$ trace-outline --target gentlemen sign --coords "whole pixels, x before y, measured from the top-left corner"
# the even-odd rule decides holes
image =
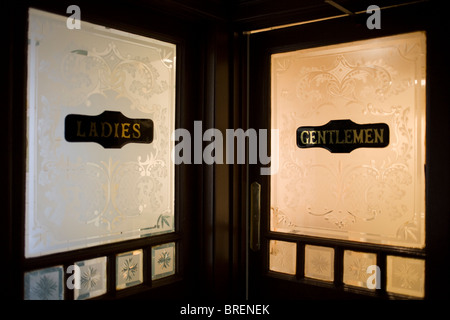
[[[128,143],[151,143],[153,140],[153,129],[154,127],[152,119],[130,119],[124,116],[121,112],[113,111],[104,111],[101,115],[95,116],[72,114],[67,115],[65,119],[65,139],[69,142],[95,142],[101,145],[105,148],[119,148]]]
[[[297,128],[297,146],[300,148],[310,148],[317,147],[324,148],[333,153],[349,153],[355,149],[360,148],[382,148],[389,145],[389,126],[384,123],[362,124],[357,124],[350,120],[332,120],[325,125],[314,127],[308,126]]]

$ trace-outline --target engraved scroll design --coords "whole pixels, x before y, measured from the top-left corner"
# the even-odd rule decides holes
[[[87,244],[105,239],[133,228],[132,232],[140,232],[147,229],[149,233],[170,230],[173,226],[173,214],[170,201],[171,176],[170,159],[170,127],[175,47],[146,43],[144,52],[141,45],[133,46],[133,42],[112,41],[110,36],[97,35],[95,31],[84,28],[78,38],[73,38],[74,32],[67,31],[64,20],[50,19],[37,14],[30,17],[30,46],[37,53],[30,56],[33,65],[31,83],[36,83],[30,104],[30,143],[33,147],[29,165],[33,170],[28,178],[34,190],[27,230],[28,246],[32,252],[54,250],[63,242],[69,246],[78,246],[82,240]],[[144,113],[156,123],[155,134],[156,139],[142,153],[133,155],[122,152],[117,159],[106,156],[75,151],[80,149],[67,145],[63,138],[63,121],[66,113],[75,111],[81,113],[99,113],[107,108],[113,110],[136,110]],[[135,222],[147,217],[151,220],[136,226]],[[98,233],[91,237],[96,228]],[[72,228],[76,224],[81,228]]]
[[[302,67],[297,75],[296,98],[303,111],[281,115],[280,136],[291,136],[287,131],[297,127],[302,120],[319,112],[319,108],[330,105],[335,107],[336,103],[346,106],[355,105],[363,106],[363,114],[374,116],[383,116],[385,120],[390,118],[394,138],[390,148],[389,156],[384,159],[382,163],[373,161],[360,165],[343,164],[340,160],[332,166],[305,160],[299,160],[295,149],[289,141],[280,141],[284,159],[279,174],[282,181],[283,189],[279,194],[285,206],[297,210],[299,214],[305,214],[323,219],[339,230],[359,221],[372,221],[380,215],[388,215],[390,221],[405,219],[409,211],[402,203],[408,188],[413,182],[409,167],[413,154],[414,138],[412,130],[408,125],[410,108],[397,105],[393,106],[385,103],[387,98],[404,91],[411,81],[395,78],[396,71],[381,59],[371,62],[350,64],[343,55],[338,55],[331,67]],[[295,233],[299,228],[281,207],[271,207],[273,225]],[[419,234],[419,228],[414,219],[406,221],[398,230],[397,235],[400,239],[417,241]],[[276,61],[276,72],[282,73],[291,67],[291,60],[287,58]],[[286,98],[292,93],[281,87],[281,98]],[[316,194],[326,194],[330,196],[318,199]],[[377,109],[372,102],[377,102]],[[314,185],[307,182],[315,181]]]
[[[395,70],[380,59],[375,61],[357,61],[352,64],[348,62],[344,55],[337,55],[331,66],[313,67],[301,67],[298,73],[295,93],[292,93],[287,90],[283,90],[280,95],[285,96],[294,94],[304,112],[299,115],[302,117],[307,117],[318,112],[319,109],[327,105],[334,99],[339,98],[344,100],[346,104],[355,103],[362,103],[368,100],[383,103],[389,97],[405,90],[409,85],[408,81],[393,79],[396,74]],[[281,73],[289,69],[292,63],[290,58],[276,60],[276,69],[277,73]]]
[[[119,97],[123,96],[129,98],[132,102],[131,109],[135,109],[147,113],[152,111],[155,106],[147,102],[153,95],[162,93],[168,89],[170,84],[165,80],[159,80],[160,74],[149,57],[123,57],[112,41],[103,52],[98,52],[95,48],[90,51],[76,49],[67,54],[63,57],[61,69],[61,76],[63,81],[66,85],[67,90],[66,94],[60,96],[68,98],[63,102],[67,105],[76,105],[81,103],[91,95],[97,93],[103,93],[105,89],[110,90],[114,90],[119,93]],[[156,52],[160,55],[160,62],[167,68],[173,68],[173,50],[155,48]]]
[[[60,212],[73,212],[78,214],[78,221],[111,230],[124,219],[140,215],[145,211],[157,211],[163,203],[164,195],[161,189],[168,174],[163,161],[158,159],[154,154],[149,154],[144,161],[139,155],[136,162],[113,162],[111,158],[107,162],[101,161],[100,164],[89,162],[81,162],[75,163],[62,159],[58,162],[46,162],[43,169],[40,173],[40,184],[48,186],[46,196],[52,205],[46,207],[45,214],[40,218],[46,220],[45,225],[57,225],[59,220],[65,218]],[[163,228],[162,222],[168,225],[169,215],[161,213],[163,220],[155,224],[154,228]],[[60,186],[64,184],[65,188],[59,188],[57,182],[61,182]]]
[[[339,160],[334,166],[298,160],[293,152],[289,153],[280,172],[281,177],[285,183],[285,190],[291,191],[283,193],[283,200],[288,207],[303,208],[303,212],[312,216],[321,217],[338,228],[342,228],[359,220],[370,221],[382,214],[389,215],[390,219],[395,220],[403,217],[408,213],[401,201],[405,194],[404,188],[412,183],[412,178],[409,172],[408,163],[411,158],[413,137],[411,130],[407,126],[409,108],[404,110],[400,107],[393,107],[391,111],[382,115],[392,117],[395,124],[393,133],[397,141],[392,148],[393,152],[391,157],[386,158],[381,165],[372,161],[363,165],[345,165]],[[273,206],[272,211],[277,225],[295,229],[295,225],[290,220],[288,216],[279,208]],[[297,121],[292,114],[290,118],[285,120],[291,123],[285,126],[289,127]],[[411,224],[405,236],[415,236]],[[365,111],[374,114],[380,111],[368,107]],[[329,194],[329,197],[317,199],[317,194]],[[321,183],[311,184],[311,182],[318,178]]]

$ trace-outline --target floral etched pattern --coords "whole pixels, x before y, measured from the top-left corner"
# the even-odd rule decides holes
[[[74,299],[79,300],[86,299],[102,295],[102,294],[106,293],[106,257],[102,257],[93,259],[77,262],[76,265],[79,269],[80,277],[80,287],[74,289]]]
[[[135,251],[129,252],[117,255],[116,260],[117,271],[116,284],[117,290],[122,289],[128,287],[137,285],[143,282],[143,250],[137,250]]]
[[[158,279],[169,276],[175,274],[175,243],[169,243],[153,247],[152,248],[152,280]]]
[[[367,288],[367,281],[370,275],[367,271],[369,266],[376,265],[376,255],[367,253],[344,250],[344,259],[343,282],[346,284]]]
[[[169,268],[171,260],[170,254],[166,251],[163,251],[160,255],[158,260],[158,264],[160,265],[162,269],[166,269]]]
[[[387,283],[386,290],[389,292],[406,295],[422,298],[424,295],[425,267],[425,261],[421,259],[407,258],[392,256],[387,256]]]
[[[271,231],[297,233],[332,238],[415,247],[422,247],[424,243],[424,202],[425,178],[423,169],[425,158],[424,136],[425,96],[425,36],[420,32],[373,40],[276,54],[272,55],[272,127],[279,129],[279,172],[271,177]],[[346,154],[332,154],[325,149],[298,149],[295,144],[295,132],[299,126],[319,126],[338,119],[348,119],[358,123],[386,123],[390,129],[390,143],[387,147],[378,149],[358,149]]]
[[[294,275],[296,274],[296,267],[297,247],[296,243],[292,243],[283,241],[270,240],[270,246],[269,269],[273,271]]]
[[[52,268],[47,268],[25,273],[24,283],[25,287],[25,300],[63,300],[63,267],[54,267]]]
[[[325,247],[306,245],[305,248],[305,277],[313,278],[323,280],[330,281],[334,281],[334,249]]]
[[[30,9],[29,91],[28,130],[27,217],[26,255],[31,257],[83,247],[173,231],[174,167],[171,161],[172,134],[175,116],[175,71],[176,47],[172,44],[86,23],[76,34],[66,28],[65,17]],[[64,119],[69,114],[99,115],[106,110],[121,112],[131,118],[151,119],[155,125],[153,142],[148,145],[129,144],[117,150],[108,150],[90,143],[70,143],[64,140]]]

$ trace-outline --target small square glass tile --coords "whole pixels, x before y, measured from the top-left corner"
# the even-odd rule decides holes
[[[270,245],[269,256],[269,269],[272,271],[284,273],[294,275],[296,274],[296,264],[297,248],[297,244],[292,242],[281,241],[275,240],[270,240],[269,247]]]
[[[74,287],[74,299],[78,300],[82,300],[99,296],[106,293],[106,261],[107,261],[106,257],[97,258],[83,261],[76,262],[75,265],[80,269],[74,269],[79,272],[77,281],[79,281],[79,285]]]
[[[49,268],[41,269],[25,273],[24,278],[24,300],[64,300],[64,283],[63,279],[64,275],[63,266],[56,266]]]
[[[143,283],[143,250],[142,249],[123,253],[116,256],[116,289],[118,290],[137,285]]]
[[[344,260],[343,281],[345,284],[365,288],[369,288],[367,281],[373,280],[368,278],[372,276],[373,272],[369,266],[376,266],[376,254],[371,253],[359,252],[348,250],[344,250]],[[377,285],[375,282],[375,286]]]
[[[334,281],[334,248],[310,245],[305,245],[305,277],[328,281]]]
[[[414,297],[423,298],[424,296],[425,268],[425,261],[421,259],[399,257],[395,256],[387,256],[387,278],[386,289],[388,292],[412,296]]]
[[[175,243],[171,242],[173,243],[169,243],[152,247],[152,280],[158,279],[169,276],[175,274]]]

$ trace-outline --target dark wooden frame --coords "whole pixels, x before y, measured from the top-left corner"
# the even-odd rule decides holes
[[[177,126],[193,131],[193,120],[203,120],[203,128],[258,128],[254,120],[265,125],[257,116],[267,114],[268,71],[255,68],[270,48],[296,49],[300,46],[316,46],[426,28],[428,37],[427,122],[427,206],[426,291],[427,299],[448,298],[449,279],[445,277],[445,266],[449,259],[450,245],[448,196],[450,135],[448,123],[450,108],[446,107],[449,69],[444,47],[446,36],[444,10],[431,1],[382,11],[382,30],[367,31],[361,15],[248,36],[246,31],[337,15],[343,13],[324,3],[304,8],[298,0],[271,1],[267,0],[243,1],[213,0],[207,3],[199,0],[174,1],[142,0],[100,2],[78,0],[83,20],[176,43],[179,63],[177,70]],[[176,276],[140,286],[117,294],[113,290],[98,299],[130,299],[141,298],[198,300],[202,301],[229,298],[236,300],[263,298],[318,298],[373,297],[345,288],[339,279],[331,288],[308,282],[300,277],[291,278],[267,272],[267,259],[248,250],[248,199],[250,179],[260,169],[253,165],[184,165],[177,167],[177,201],[184,212],[179,217],[175,234],[159,236],[153,240],[139,239],[78,251],[76,259],[67,253],[29,260],[23,259],[25,196],[26,112],[27,10],[32,7],[64,15],[70,1],[46,0],[8,1],[1,22],[7,39],[3,94],[6,103],[1,140],[7,154],[2,157],[3,181],[2,246],[2,255],[8,265],[14,265],[5,281],[8,298],[21,300],[23,296],[23,271],[62,263],[66,265],[78,260],[106,254],[113,263],[115,253],[169,241],[177,241],[179,268]],[[263,221],[262,240],[269,236],[280,239],[323,244],[320,239],[300,238],[268,233],[267,221]],[[352,0],[345,3],[355,7],[363,7],[373,1]],[[336,248],[360,248],[358,244],[337,241]],[[247,108],[249,100],[259,106],[255,115]],[[369,249],[383,257],[387,252],[374,245]],[[405,256],[424,256],[423,252],[406,250]],[[260,48],[257,55],[248,54],[250,48]],[[400,3],[405,1],[383,0],[381,4]],[[110,265],[107,272],[114,278],[114,269]],[[381,298],[393,298],[383,293],[377,294]],[[302,244],[297,247],[301,258]],[[298,274],[302,272],[300,259]],[[329,32],[322,35],[320,28]]]

